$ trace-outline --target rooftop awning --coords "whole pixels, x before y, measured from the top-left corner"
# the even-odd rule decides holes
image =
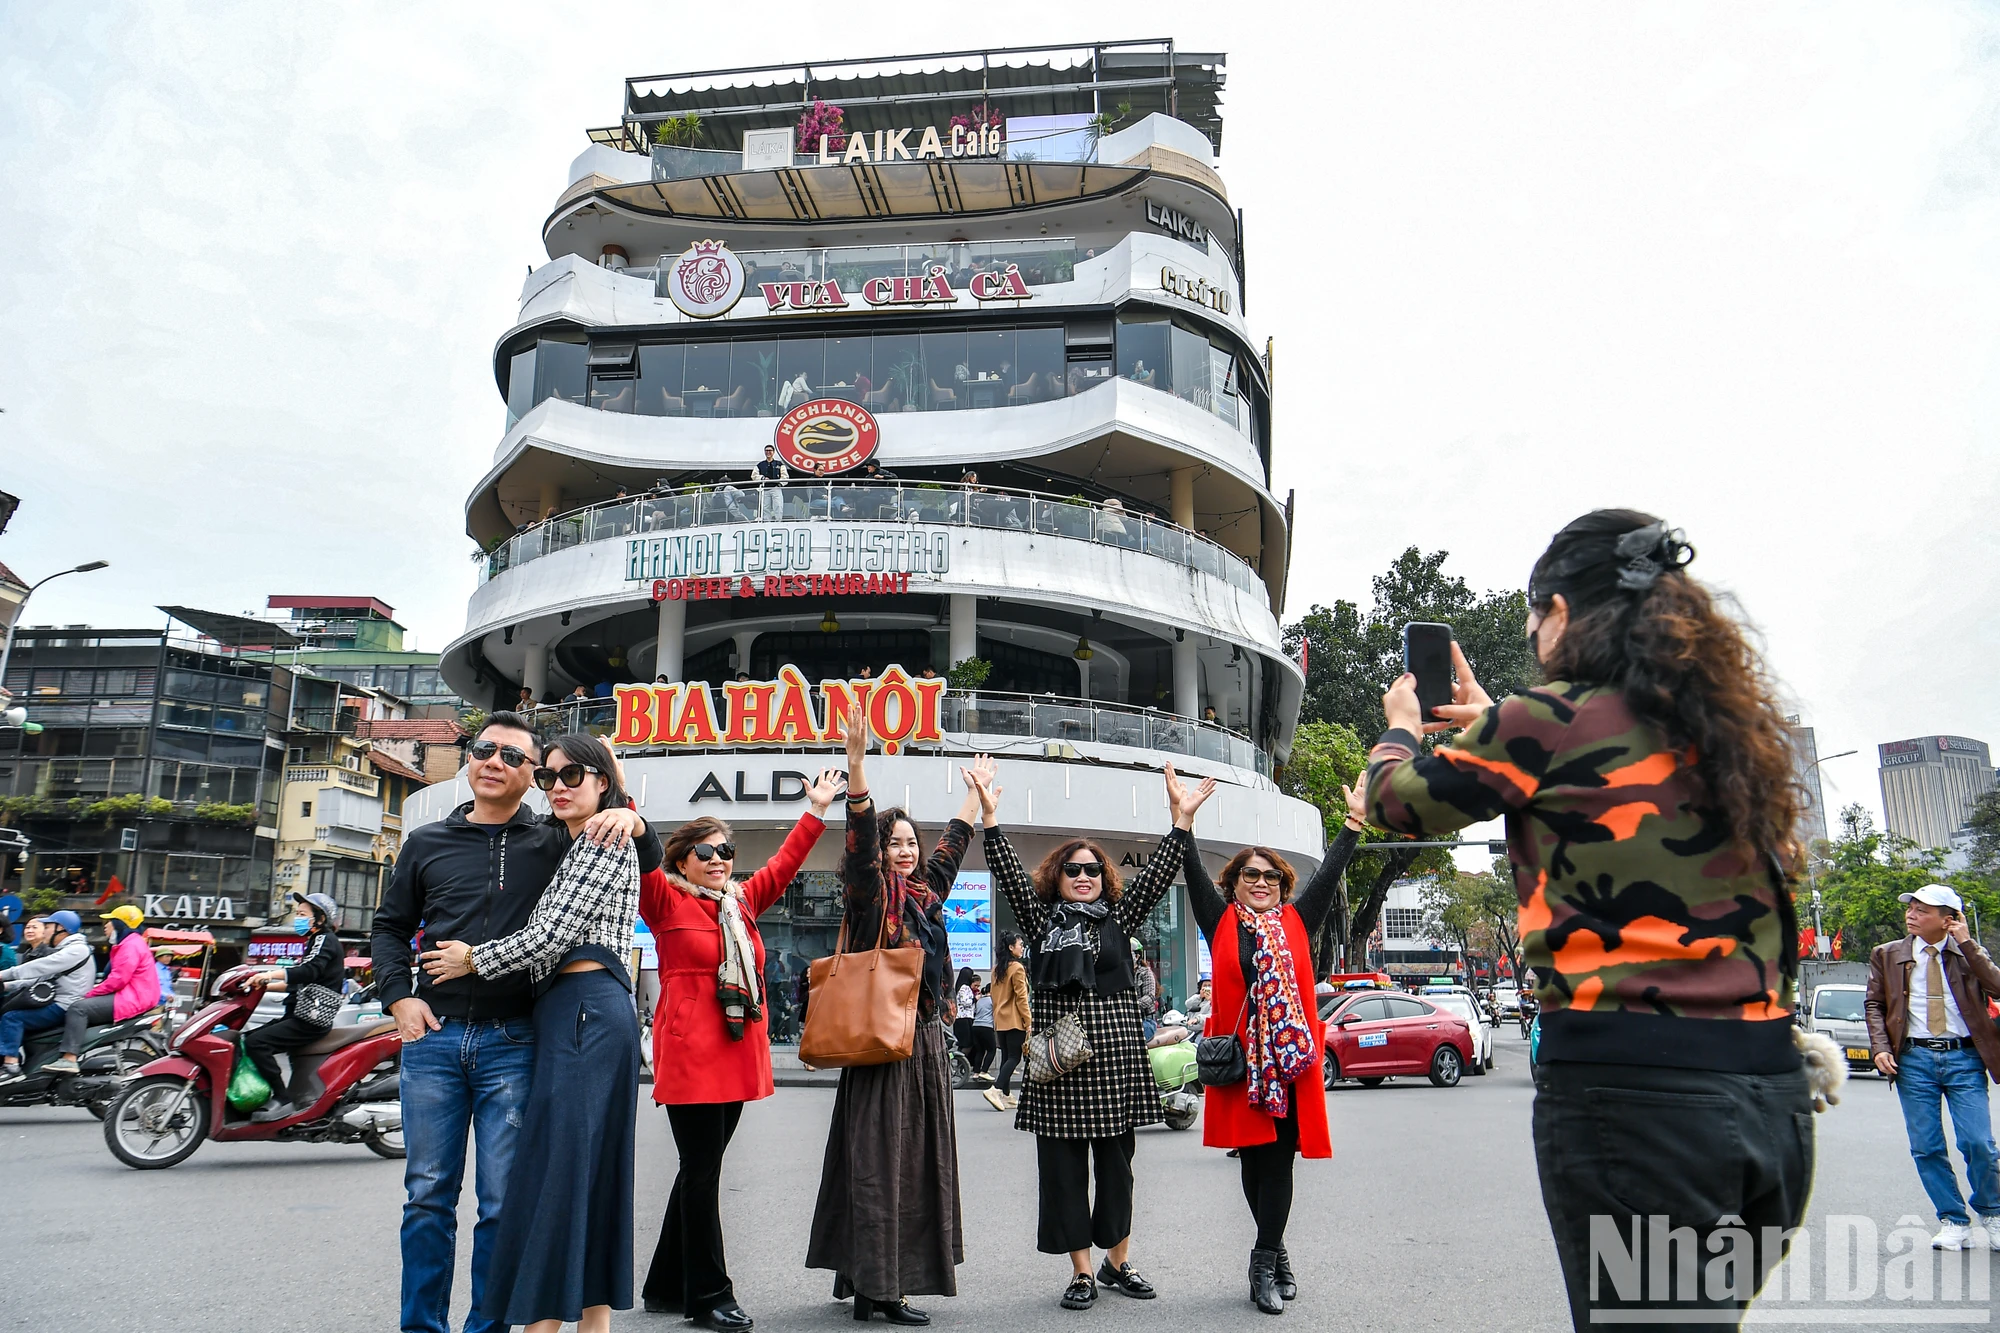
[[[162,605],[157,608],[220,644],[235,647],[290,647],[300,644],[304,641],[282,626],[250,617],[186,607]]]

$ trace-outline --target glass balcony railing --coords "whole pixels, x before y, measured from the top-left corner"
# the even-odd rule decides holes
[[[1270,756],[1246,737],[1219,725],[1146,708],[1103,701],[979,690],[947,693],[941,702],[941,725],[948,738],[946,749],[968,749],[972,737],[1015,737],[1059,742],[1109,744],[1222,763],[1269,778],[1273,770]],[[595,699],[540,707],[526,714],[546,742],[563,733],[611,734],[616,724],[616,706],[612,699]],[[718,719],[725,711],[724,695],[715,694]]]
[[[483,581],[548,554],[591,542],[732,524],[830,521],[906,522],[1037,533],[1119,547],[1192,568],[1252,593],[1260,591],[1259,575],[1246,560],[1207,538],[1161,520],[1127,511],[1116,500],[1093,505],[1083,499],[940,484],[867,485],[824,481],[810,485],[693,487],[603,503],[544,520],[476,557]]]

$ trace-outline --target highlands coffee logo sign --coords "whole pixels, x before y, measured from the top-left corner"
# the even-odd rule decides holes
[[[724,706],[718,710],[712,689],[705,682],[616,686],[617,721],[612,743],[621,746],[687,747],[845,744],[845,721],[855,703],[865,709],[871,729],[890,756],[908,745],[941,742],[941,701],[946,682],[939,678],[912,678],[899,666],[891,666],[878,678],[821,681],[815,691],[795,666],[786,665],[776,681],[732,681],[720,686]]]
[[[790,410],[776,425],[775,446],[786,465],[793,470],[818,475],[839,474],[860,466],[873,456],[879,444],[879,426],[874,415],[860,405],[840,399],[813,399]]]
[[[697,241],[671,263],[665,281],[668,296],[677,308],[692,318],[707,319],[719,317],[733,308],[745,293],[746,275],[741,261],[721,240]]]

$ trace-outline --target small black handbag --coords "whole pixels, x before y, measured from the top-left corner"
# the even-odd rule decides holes
[[[77,962],[51,977],[32,981],[24,989],[23,994],[26,1002],[22,1007],[43,1007],[54,1002],[56,994],[56,981],[77,970],[93,959],[87,950],[85,956]]]
[[[1238,1035],[1243,1023],[1249,1001],[1247,994],[1234,1029],[1224,1034],[1203,1036],[1196,1042],[1196,1062],[1198,1079],[1205,1087],[1224,1087],[1244,1082],[1248,1076],[1247,1060],[1241,1039]]]

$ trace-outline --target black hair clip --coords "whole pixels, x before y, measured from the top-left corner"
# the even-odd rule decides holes
[[[1628,591],[1649,591],[1664,572],[1684,567],[1694,558],[1695,550],[1686,540],[1683,530],[1669,528],[1663,520],[1631,531],[1619,537],[1614,552],[1621,562],[1617,577],[1618,587]]]

